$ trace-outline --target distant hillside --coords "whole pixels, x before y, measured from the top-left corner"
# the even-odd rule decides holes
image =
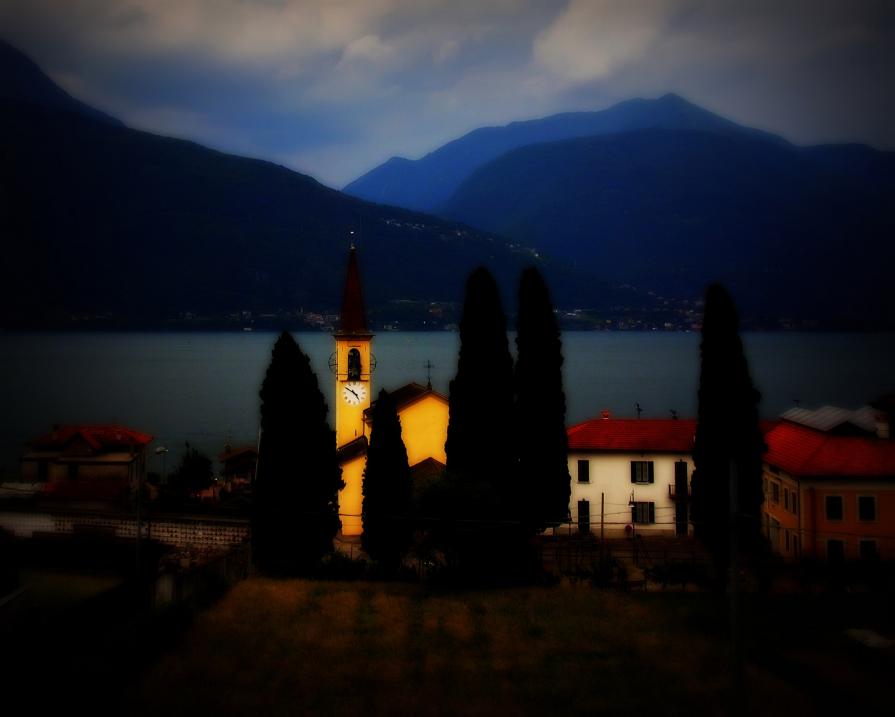
[[[32,103],[42,107],[75,113],[114,125],[123,126],[120,121],[73,98],[60,88],[42,72],[38,65],[17,49],[0,39],[0,100],[8,100]]]
[[[354,196],[371,201],[417,210],[437,213],[460,185],[477,169],[508,151],[531,144],[649,128],[684,129],[763,136],[774,142],[783,142],[767,134],[743,127],[690,103],[675,94],[668,94],[658,99],[632,99],[598,112],[565,113],[534,120],[514,122],[505,126],[480,128],[446,144],[418,160],[394,157],[346,186],[343,191]]]
[[[458,188],[442,211],[445,216],[518,239],[595,272],[673,296],[692,291],[711,279],[727,282],[748,312],[770,316],[845,317],[891,324],[895,306],[890,286],[895,222],[895,153],[878,152],[862,146],[799,148],[756,134],[653,129],[533,145],[512,151],[480,168]]]
[[[13,52],[0,77],[15,79],[0,99],[0,233],[3,237],[4,260],[0,265],[0,325],[58,324],[73,314],[107,314],[123,323],[151,322],[186,312],[217,315],[238,310],[267,311],[334,308],[339,304],[349,231],[356,229],[369,305],[375,308],[395,300],[460,301],[466,274],[481,262],[493,267],[510,297],[523,265],[542,264],[554,283],[558,301],[600,302],[601,284],[545,264],[529,250],[496,237],[429,216],[370,204],[334,191],[305,176],[271,163],[227,155],[187,142],[136,131],[94,113],[60,91],[32,65]]]

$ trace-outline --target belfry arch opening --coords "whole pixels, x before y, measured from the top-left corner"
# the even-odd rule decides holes
[[[361,374],[361,358],[360,351],[355,348],[349,349],[347,362],[348,368],[348,380],[353,381],[360,380]]]

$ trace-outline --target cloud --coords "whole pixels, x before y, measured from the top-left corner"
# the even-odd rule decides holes
[[[418,156],[476,127],[573,110],[594,110],[633,96],[656,96],[672,90],[732,119],[783,134],[799,142],[858,140],[895,148],[895,4],[886,0],[536,0],[0,0],[0,22],[5,38],[21,47],[70,92],[139,127],[198,140],[295,166],[338,186],[393,154]]]
[[[441,43],[433,52],[433,60],[437,66],[443,65],[448,62],[458,54],[460,47],[460,42],[455,39],[450,39]]]
[[[142,52],[198,51],[224,59],[263,62],[275,61],[287,57],[293,59],[340,50],[366,34],[367,29],[401,4],[393,0],[367,0],[361,3],[344,0],[257,0],[253,2],[242,0],[125,0],[118,2],[94,0],[88,3],[102,8],[101,16],[106,20],[95,25],[95,39],[110,49],[130,48]]]
[[[660,37],[675,9],[674,4],[660,0],[571,0],[568,6],[549,27],[537,36],[534,45],[534,55],[537,61],[560,79],[576,82],[591,80],[605,77],[621,66],[643,55]]]
[[[350,42],[344,49],[340,64],[346,64],[352,62],[381,62],[395,56],[395,48],[385,43],[376,34],[368,34]]]

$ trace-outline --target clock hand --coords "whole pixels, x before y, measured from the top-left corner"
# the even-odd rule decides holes
[[[357,398],[359,399],[359,397],[358,395],[355,391],[350,388],[346,386],[346,389],[350,392]]]

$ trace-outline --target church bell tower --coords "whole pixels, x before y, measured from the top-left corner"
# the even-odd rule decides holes
[[[335,375],[335,417],[337,448],[342,446],[364,435],[363,412],[370,406],[372,398],[372,367],[373,358],[371,350],[373,334],[368,330],[361,286],[356,249],[352,242],[350,250],[339,325],[334,334],[336,349],[331,358],[330,365]]]

